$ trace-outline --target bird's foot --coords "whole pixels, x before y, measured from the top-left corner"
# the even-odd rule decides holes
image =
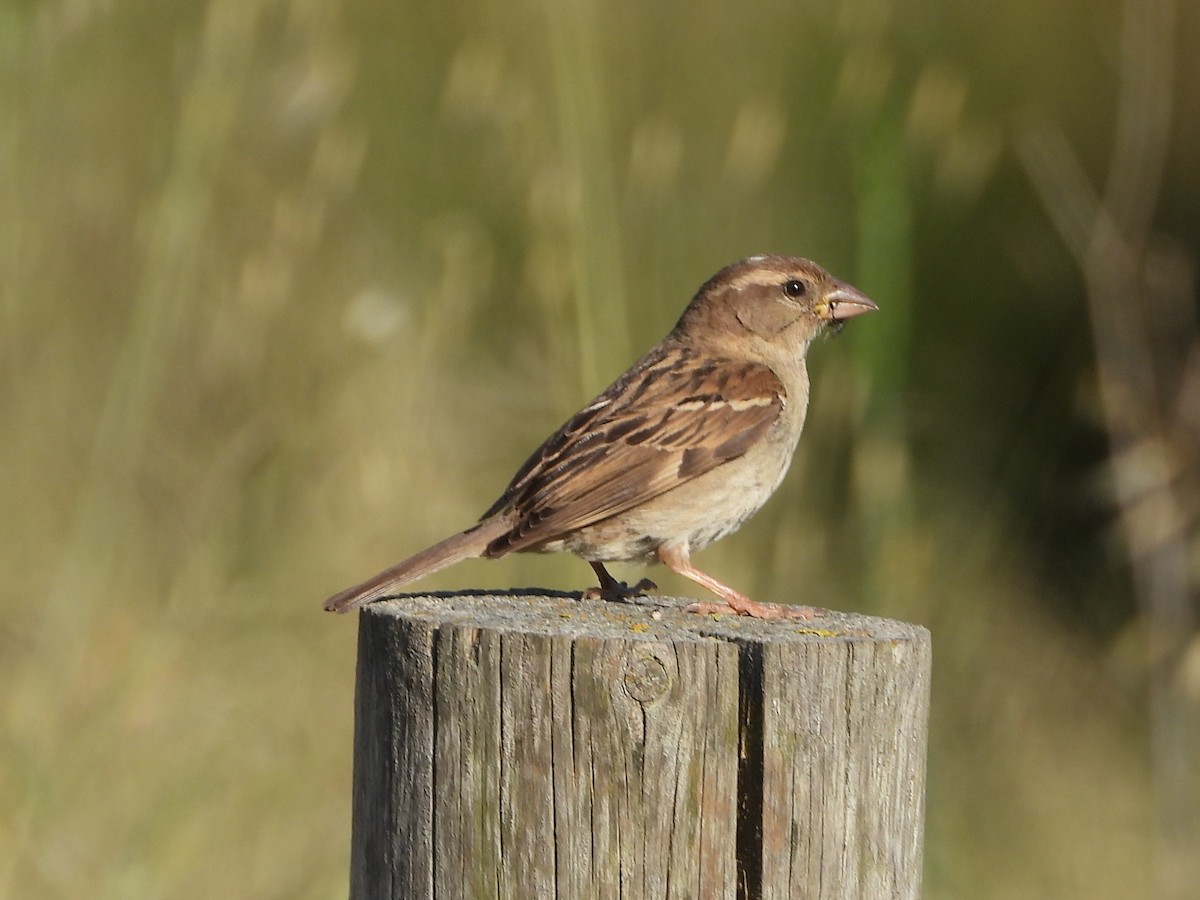
[[[583,593],[583,598],[587,600],[603,600],[611,602],[626,602],[649,591],[656,590],[658,586],[648,578],[643,578],[633,586],[610,578],[607,583],[603,583],[599,586],[586,589]]]
[[[685,607],[685,612],[704,615],[741,615],[763,620],[782,619],[810,620],[824,614],[821,610],[806,606],[795,606],[756,602],[740,594],[735,594],[720,602],[695,602]]]

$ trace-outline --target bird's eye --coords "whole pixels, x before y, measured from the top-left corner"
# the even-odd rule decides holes
[[[793,279],[785,283],[783,287],[784,292],[790,297],[795,298],[803,296],[807,292],[807,287],[803,281]]]

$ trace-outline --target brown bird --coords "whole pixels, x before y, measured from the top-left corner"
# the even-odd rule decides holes
[[[734,531],[765,503],[781,482],[790,463],[805,421],[809,390],[805,356],[812,341],[829,326],[837,331],[845,320],[878,308],[869,298],[804,258],[760,255],[740,261],[719,272],[701,287],[671,332],[600,395],[571,418],[533,453],[477,524],[328,599],[324,608],[341,613],[396,593],[396,588],[469,557],[497,558],[512,552],[569,550],[590,563],[600,581],[588,594],[614,600],[655,586],[646,580],[631,588],[611,577],[604,564],[615,561],[658,561],[716,594],[723,602],[692,604],[690,611],[735,613],[762,618],[811,617],[812,609],[758,603],[694,567],[689,555]]]

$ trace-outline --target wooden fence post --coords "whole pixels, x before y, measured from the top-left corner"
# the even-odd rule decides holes
[[[832,613],[810,622],[685,615],[682,601],[654,597],[628,605],[578,600],[576,596],[454,593],[381,602],[360,615],[356,707],[351,879],[351,900],[462,898],[779,898],[918,898],[920,889],[931,636],[924,628],[872,617]]]

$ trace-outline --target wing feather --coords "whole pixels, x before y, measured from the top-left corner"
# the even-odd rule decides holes
[[[764,364],[707,358],[677,345],[656,349],[545,441],[529,458],[485,518],[508,508],[517,514],[515,527],[490,543],[484,555],[499,556],[512,551],[530,549],[630,509],[745,453],[778,420],[787,399],[781,380]]]

